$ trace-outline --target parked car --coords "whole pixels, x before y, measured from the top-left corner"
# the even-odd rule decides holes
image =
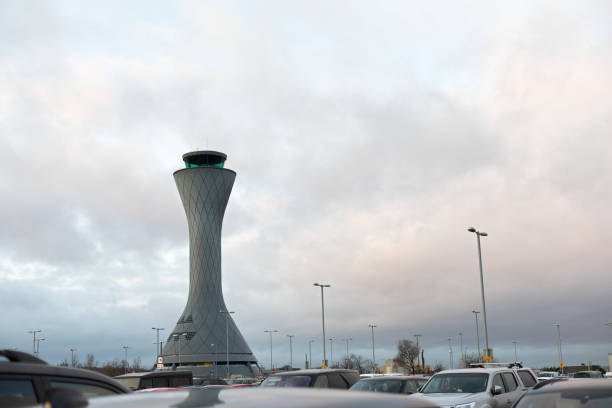
[[[227,384],[231,385],[231,386],[236,388],[249,387],[258,386],[257,380],[253,378],[243,377],[238,377],[236,378],[232,378],[228,380],[227,379]]]
[[[495,407],[508,407],[524,394],[529,389],[520,379],[517,370],[506,367],[497,367],[493,368],[481,368],[459,369],[442,371],[432,376],[429,380],[421,389],[420,393],[412,394],[409,398],[413,396],[423,397],[441,406],[447,407],[464,408]]]
[[[309,369],[304,370],[276,373],[269,376],[262,382],[261,387],[300,387],[347,389],[359,380],[359,375],[357,371],[345,369]]]
[[[573,378],[603,378],[603,374],[599,371],[583,370],[585,371],[581,371],[574,373]]]
[[[193,385],[192,372],[184,370],[178,371],[169,371],[159,371],[147,372],[129,373],[114,377],[114,379],[133,390],[139,390],[153,388],[169,388]]]
[[[359,391],[378,392],[404,394],[411,394],[417,392],[420,387],[426,383],[428,379],[426,377],[418,376],[395,375],[393,376],[388,376],[364,378],[361,379],[349,388],[350,391]]]
[[[220,378],[208,377],[194,377],[193,380],[193,385],[203,386],[214,385],[228,385],[228,382],[225,380]]]
[[[544,381],[549,380],[549,379],[558,377],[560,375],[556,372],[550,372],[542,371],[538,373],[537,374],[537,380],[540,381]]]
[[[347,392],[339,390],[319,390],[315,391],[306,389],[284,389],[266,388],[262,389],[258,388],[221,388],[193,389],[163,393],[133,394],[120,398],[114,397],[92,400],[87,408],[168,408],[173,407],[206,408],[253,408],[257,407],[276,408],[373,408],[437,408],[435,404],[422,399],[409,399],[409,397],[396,395],[353,392]]]
[[[529,408],[552,407],[575,408],[595,408],[612,407],[612,382],[603,380],[591,379],[570,380],[566,379],[542,382],[522,396],[512,408]]]
[[[45,402],[49,391],[56,389],[74,390],[87,399],[113,394],[131,393],[130,389],[107,376],[93,371],[74,368],[51,366],[44,361],[24,352],[12,350],[0,350],[0,407],[4,408],[36,404]],[[6,361],[1,361],[3,357]]]

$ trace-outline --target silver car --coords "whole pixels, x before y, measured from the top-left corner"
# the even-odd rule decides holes
[[[420,392],[412,395],[425,398],[444,408],[508,408],[524,394],[528,389],[521,381],[516,371],[510,368],[475,368],[469,369],[446,370],[436,374],[421,388]]]

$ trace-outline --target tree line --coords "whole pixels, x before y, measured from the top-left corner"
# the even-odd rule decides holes
[[[69,361],[65,359],[59,363],[59,366],[68,367],[73,367],[87,369],[101,373],[111,377],[117,376],[123,374],[127,371],[148,371],[150,370],[142,366],[141,358],[139,357],[134,358],[131,364],[127,361],[116,358],[111,361],[105,362],[101,364],[96,360],[93,354],[87,354],[85,360],[81,363],[76,355],[73,361]]]

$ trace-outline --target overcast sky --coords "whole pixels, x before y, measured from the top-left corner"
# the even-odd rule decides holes
[[[612,349],[611,308],[612,178],[612,7],[609,1],[450,1],[444,2],[278,1],[166,2],[140,1],[0,1],[0,346],[32,351],[31,329],[42,329],[41,357],[55,364],[70,357],[69,348],[76,348],[81,359],[89,352],[100,362],[123,357],[122,345],[129,345],[128,359],[140,356],[145,364],[153,364],[156,326],[171,331],[184,308],[188,291],[188,235],[186,219],[171,172],[183,167],[182,153],[206,148],[225,152],[237,176],[226,212],[222,239],[224,296],[256,358],[269,366],[269,328],[281,331],[274,337],[274,365],[289,363],[288,334],[294,334],[294,365],[303,365],[308,339],[314,339],[313,360],[321,360],[320,293],[315,280],[333,285],[326,292],[327,335],[335,337],[334,361],[347,349],[339,340],[351,336],[350,352],[371,356],[370,324],[374,322],[377,363],[394,355],[397,341],[421,333],[426,362],[448,364],[448,336],[459,355],[459,331],[469,352],[476,351],[473,309],[482,310],[475,234],[465,231],[471,225],[489,233],[482,243],[490,345],[499,361],[514,359],[513,341],[518,341],[519,358],[532,367],[558,364],[556,322],[560,323],[565,364],[606,363]]]

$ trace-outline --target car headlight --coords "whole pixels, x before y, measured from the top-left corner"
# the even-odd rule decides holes
[[[460,404],[455,406],[455,408],[475,408],[476,404],[476,402],[469,402],[471,403]]]

